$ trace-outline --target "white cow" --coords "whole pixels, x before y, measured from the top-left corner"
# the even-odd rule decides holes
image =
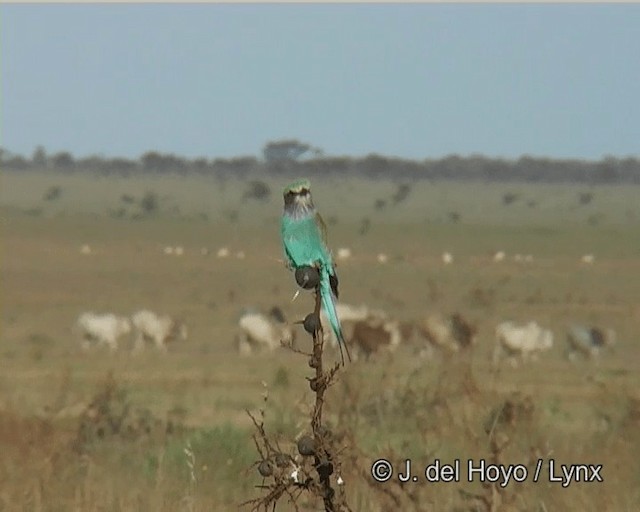
[[[386,264],[387,263],[389,259],[387,254],[383,253],[379,253],[377,256],[377,259],[378,263],[382,264]]]
[[[530,358],[535,359],[536,353],[548,350],[553,346],[553,334],[550,330],[542,328],[534,321],[522,326],[517,325],[512,321],[500,323],[496,329],[496,343],[493,356],[493,362],[497,364],[504,352],[509,355],[512,365],[516,366],[515,356],[520,356],[524,362]]]
[[[581,263],[590,265],[594,263],[595,261],[595,256],[592,254],[586,254],[581,257]]]
[[[570,325],[567,336],[568,350],[568,357],[572,362],[579,353],[588,358],[596,359],[602,351],[614,345],[616,341],[616,332],[611,328],[603,329],[595,327],[588,327],[580,325]]]
[[[109,347],[112,351],[116,351],[118,347],[118,339],[123,336],[131,332],[131,325],[128,319],[111,313],[99,314],[92,312],[87,312],[80,314],[73,329],[81,336],[83,350],[88,350],[92,342],[99,345],[103,344]]]
[[[188,329],[184,323],[174,319],[168,315],[160,315],[148,310],[141,310],[132,315],[132,323],[136,331],[136,338],[134,344],[134,352],[139,352],[144,349],[145,343],[147,341],[153,342],[159,350],[166,351],[166,343],[178,339],[186,341],[188,334]]]
[[[263,350],[272,351],[281,346],[281,341],[287,343],[292,343],[295,339],[295,332],[286,322],[283,313],[278,307],[273,307],[268,315],[252,308],[247,308],[242,311],[238,323],[240,330],[236,337],[236,341],[239,352],[243,355],[248,355],[257,350]]]
[[[449,252],[444,252],[441,257],[444,264],[449,264],[453,263],[453,255]]]
[[[337,249],[337,255],[336,259],[340,261],[345,261],[351,258],[352,256],[352,252],[350,248],[349,248],[342,247]]]
[[[468,348],[476,343],[476,338],[477,328],[462,317],[459,313],[455,313],[449,316],[438,313],[430,313],[423,318],[418,327],[420,333],[434,348],[438,348],[450,353],[455,353]]]

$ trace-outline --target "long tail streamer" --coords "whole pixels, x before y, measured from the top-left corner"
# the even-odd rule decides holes
[[[344,364],[344,357],[342,348],[344,345],[348,358],[350,362],[351,359],[348,347],[345,341],[335,307],[335,299],[332,291],[330,285],[329,273],[327,267],[321,268],[320,290],[322,303],[330,323],[332,330],[337,338],[343,366]]]

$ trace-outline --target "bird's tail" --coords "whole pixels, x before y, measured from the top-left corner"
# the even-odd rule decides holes
[[[325,311],[332,330],[337,338],[342,360],[342,364],[344,365],[344,357],[342,347],[345,348],[349,361],[351,361],[350,354],[343,335],[340,323],[335,306],[335,299],[331,288],[328,268],[327,270],[326,266],[321,269],[320,290],[322,305]]]

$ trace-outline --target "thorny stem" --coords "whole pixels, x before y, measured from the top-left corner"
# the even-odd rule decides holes
[[[313,358],[315,359],[316,379],[316,399],[313,417],[312,418],[312,427],[316,449],[314,460],[319,479],[324,504],[326,512],[332,512],[336,511],[333,498],[336,493],[331,486],[330,475],[333,471],[332,466],[331,456],[326,450],[324,444],[324,438],[320,431],[322,423],[322,411],[327,381],[324,374],[323,367],[323,348],[324,340],[322,324],[320,320],[321,298],[319,286],[315,289],[315,303],[314,314],[318,320],[316,324],[317,328],[313,334]]]
[[[313,358],[315,359],[316,379],[317,385],[316,400],[312,422],[312,427],[314,434],[317,438],[317,432],[318,428],[321,424],[322,418],[322,408],[324,400],[324,394],[325,388],[322,355],[323,357],[323,328],[320,320],[321,298],[320,292],[318,287],[315,294],[315,301],[314,314],[318,320],[317,324],[317,328],[313,334]]]
[[[276,478],[275,484],[263,487],[269,490],[268,495],[243,503],[254,505],[254,512],[261,509],[268,510],[272,505],[274,511],[277,502],[285,493],[291,498],[294,508],[298,510],[296,499],[304,489],[316,496],[322,497],[325,512],[335,512],[339,510],[351,511],[342,492],[338,497],[331,485],[330,478],[334,471],[334,453],[330,435],[322,424],[322,412],[325,392],[338,370],[338,365],[331,369],[325,374],[323,366],[323,357],[324,341],[322,324],[320,320],[321,300],[319,285],[315,290],[315,305],[313,313],[315,320],[315,329],[312,334],[313,342],[313,350],[311,354],[310,366],[316,369],[314,378],[310,379],[312,389],[316,395],[315,405],[311,417],[311,426],[313,435],[314,452],[313,457],[314,462],[313,466],[318,475],[317,479],[310,477],[306,478],[304,482],[294,482],[286,474]],[[258,432],[254,439],[258,451],[263,461],[270,458],[272,454],[280,452],[279,448],[273,446],[269,441],[264,429],[263,421],[259,421],[247,410]],[[291,494],[290,487],[294,487],[299,491],[295,497]],[[263,446],[258,442],[259,438],[262,442]]]

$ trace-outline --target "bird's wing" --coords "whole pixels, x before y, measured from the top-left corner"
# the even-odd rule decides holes
[[[284,217],[281,222],[281,239],[283,252],[287,260],[288,266],[294,266],[294,260],[287,243],[288,233],[287,234],[288,228]]]
[[[327,254],[330,257],[327,241],[327,228],[325,223],[320,214],[321,213],[316,212],[315,220],[319,230],[321,238],[323,244]],[[330,264],[329,272],[331,289],[333,292],[336,298],[338,298],[338,280],[336,272],[332,262]]]
[[[339,298],[338,287],[338,280],[337,275],[335,271],[335,269],[333,269],[333,274],[330,273],[329,277],[330,287],[336,298],[336,299]]]
[[[320,238],[313,219],[309,218],[308,220],[298,221],[288,223],[283,229],[283,243],[287,257],[290,259],[294,267],[311,266],[321,259],[318,250],[321,244]]]
[[[294,265],[294,260],[288,248],[286,243],[283,242],[283,247],[285,255],[287,259],[286,266],[291,269]]]
[[[318,226],[323,244],[327,247],[327,228],[325,223],[320,214],[320,213],[316,212],[315,219],[317,226]]]

